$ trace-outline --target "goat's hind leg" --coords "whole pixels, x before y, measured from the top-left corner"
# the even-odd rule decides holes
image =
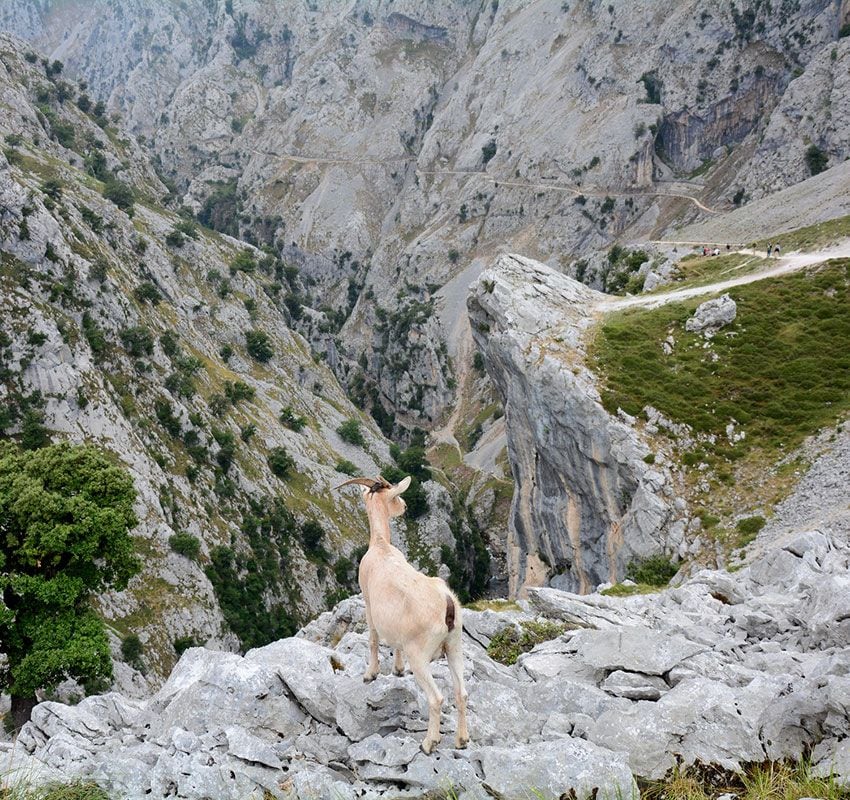
[[[458,750],[466,747],[469,741],[469,735],[467,725],[467,693],[465,686],[463,672],[463,657],[461,643],[461,636],[449,639],[446,644],[446,656],[454,687],[458,718],[455,743]]]
[[[404,655],[402,647],[396,647],[394,654],[393,674],[397,676],[403,676],[405,672],[404,661]]]
[[[369,633],[370,654],[369,663],[363,677],[363,682],[367,683],[375,680],[380,670],[378,654],[378,635],[374,627],[367,603],[366,608],[366,616]]]
[[[408,659],[414,678],[427,697],[429,708],[429,718],[427,734],[420,747],[425,754],[430,754],[439,742],[441,738],[440,729],[440,721],[443,698],[431,674],[429,662],[418,652],[407,652]]]

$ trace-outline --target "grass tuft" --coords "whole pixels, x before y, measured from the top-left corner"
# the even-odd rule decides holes
[[[766,762],[762,764],[747,764],[740,774],[718,768],[699,765],[685,768],[678,767],[662,780],[641,782],[641,797],[645,800],[710,800],[724,794],[732,794],[739,800],[800,800],[805,797],[817,800],[850,800],[850,789],[841,787],[834,776],[815,777],[808,763]]]

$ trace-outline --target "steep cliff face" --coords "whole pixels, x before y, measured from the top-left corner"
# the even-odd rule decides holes
[[[9,1],[0,11],[0,25],[27,37],[81,78],[147,142],[185,202],[234,233],[289,244],[324,257],[311,263],[317,303],[334,314],[296,323],[319,352],[332,351],[335,373],[350,386],[364,377],[368,401],[409,426],[432,427],[455,399],[451,365],[438,345],[448,332],[423,315],[411,324],[420,339],[407,364],[372,331],[378,314],[405,313],[410,299],[420,304],[470,263],[506,245],[559,268],[635,228],[645,231],[699,211],[664,182],[706,168],[705,182],[689,186],[686,193],[728,204],[741,188],[754,197],[806,176],[803,152],[811,139],[836,163],[847,155],[838,110],[806,99],[841,81],[845,41],[835,42],[847,8],[836,0],[767,3],[759,0],[709,9],[695,1],[670,6],[653,0],[614,6],[596,2],[383,2],[281,4],[268,0],[103,2]]]
[[[33,447],[52,438],[91,442],[115,455],[130,470],[138,492],[136,542],[145,567],[126,592],[101,598],[101,609],[114,635],[115,652],[124,635],[139,635],[147,678],[119,661],[116,672],[123,690],[141,693],[167,676],[180,648],[193,643],[231,649],[284,635],[356,586],[355,550],[367,542],[366,522],[357,498],[331,495],[330,488],[347,477],[337,469],[374,475],[393,458],[375,425],[352,404],[328,367],[314,360],[306,341],[291,329],[284,295],[301,281],[297,271],[275,257],[163,208],[157,200],[165,191],[133,137],[123,135],[54,68],[45,68],[22,41],[0,34],[0,136],[4,137],[0,174],[0,432]],[[427,484],[433,513],[409,531],[419,548],[410,554],[438,568],[442,546],[455,546],[451,501],[442,486]],[[336,429],[356,419],[361,437],[342,438]]]
[[[524,593],[525,588],[550,582],[569,591],[587,592],[601,583],[621,580],[628,563],[663,553],[676,556],[684,538],[684,503],[676,503],[673,475],[666,467],[649,465],[643,460],[652,450],[631,424],[612,416],[602,407],[594,376],[585,365],[586,345],[584,336],[598,314],[597,307],[606,297],[532,260],[505,254],[473,286],[468,303],[474,336],[505,405],[508,448],[517,489],[514,495],[508,544],[508,568],[511,592]]]

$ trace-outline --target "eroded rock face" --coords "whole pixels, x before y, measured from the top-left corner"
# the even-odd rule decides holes
[[[605,296],[532,260],[505,254],[473,286],[468,302],[473,333],[505,406],[509,454],[516,483],[507,551],[511,593],[551,581],[555,586],[583,593],[606,581],[616,582],[630,561],[663,552],[676,553],[683,534],[682,511],[676,509],[672,474],[642,461],[650,449],[629,421],[613,417],[602,407],[594,375],[586,368],[584,335],[594,320],[594,309]]]
[[[467,751],[452,750],[455,711],[450,701],[444,709],[443,742],[430,757],[418,750],[427,721],[427,705],[411,676],[390,676],[391,653],[382,650],[384,673],[372,684],[362,684],[369,649],[362,600],[352,597],[318,618],[297,636],[239,656],[196,648],[185,653],[162,690],[145,702],[112,694],[88,698],[75,706],[43,702],[0,764],[24,765],[36,781],[81,776],[98,781],[114,795],[133,799],[162,794],[192,800],[254,797],[416,797],[451,784],[459,796],[481,800],[495,795],[513,797],[532,787],[556,798],[574,789],[576,797],[631,795],[634,778],[659,778],[677,762],[715,764],[734,769],[744,762],[797,757],[811,749],[818,773],[833,769],[850,784],[846,743],[849,732],[850,659],[843,619],[850,601],[848,537],[823,530],[804,533],[773,548],[740,572],[702,571],[676,589],[625,598],[569,594],[553,589],[532,589],[524,611],[504,615],[464,610],[464,647],[472,743]],[[483,636],[538,614],[571,621],[573,628],[521,656],[512,668],[492,661],[479,643]],[[444,697],[452,697],[449,673],[442,660],[432,667]],[[809,625],[812,605],[821,609],[817,629]]]

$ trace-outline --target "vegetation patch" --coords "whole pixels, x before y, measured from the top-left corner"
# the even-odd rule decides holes
[[[662,780],[652,781],[639,781],[640,795],[645,800],[708,800],[726,795],[734,796],[738,800],[798,800],[802,798],[814,798],[818,800],[849,800],[850,790],[841,787],[834,776],[819,777],[813,776],[811,765],[804,762],[769,762],[745,765],[741,772],[728,771],[718,767],[699,765],[688,767],[678,767]]]
[[[666,586],[678,570],[677,566],[664,556],[654,556],[644,560],[632,562],[627,568],[626,577],[638,584],[648,585],[654,587],[661,587]]]
[[[522,609],[516,601],[504,599],[481,599],[470,603],[465,607],[471,610],[480,612],[489,610],[500,613],[511,611],[521,611]]]
[[[620,597],[655,593],[659,591],[661,587],[644,583],[636,583],[630,584],[618,583],[604,590],[600,593],[604,596],[609,596]]]
[[[800,250],[810,250],[836,243],[850,236],[850,214],[810,226],[797,229],[793,231],[773,237],[770,241],[771,244],[779,244],[784,251]],[[768,240],[761,240],[753,245],[754,247],[764,250],[768,244]]]
[[[755,271],[763,268],[767,262],[765,258],[738,253],[717,256],[694,254],[685,256],[677,263],[672,282],[676,288],[684,288],[688,286],[696,286],[736,277],[742,274]],[[654,289],[653,293],[665,292],[670,290],[670,284],[666,284]]]
[[[698,434],[702,434],[706,459],[739,460],[756,445],[775,456],[799,445],[805,437],[832,423],[850,409],[850,349],[834,345],[850,340],[850,260],[842,259],[799,273],[738,287],[732,294],[739,308],[736,323],[714,339],[708,348],[701,336],[684,331],[684,324],[704,298],[658,308],[628,310],[605,319],[593,344],[596,367],[605,380],[602,390],[603,404],[613,414],[618,407],[635,416],[650,404],[674,421],[686,423]],[[747,438],[730,445],[724,429],[734,419]],[[672,333],[677,341],[671,354],[666,356],[660,344]]]
[[[566,624],[545,620],[523,621],[517,626],[509,626],[498,633],[491,639],[487,649],[488,655],[493,659],[507,665],[514,665],[521,654],[528,652],[540,643],[554,639],[561,635],[567,628]]]

